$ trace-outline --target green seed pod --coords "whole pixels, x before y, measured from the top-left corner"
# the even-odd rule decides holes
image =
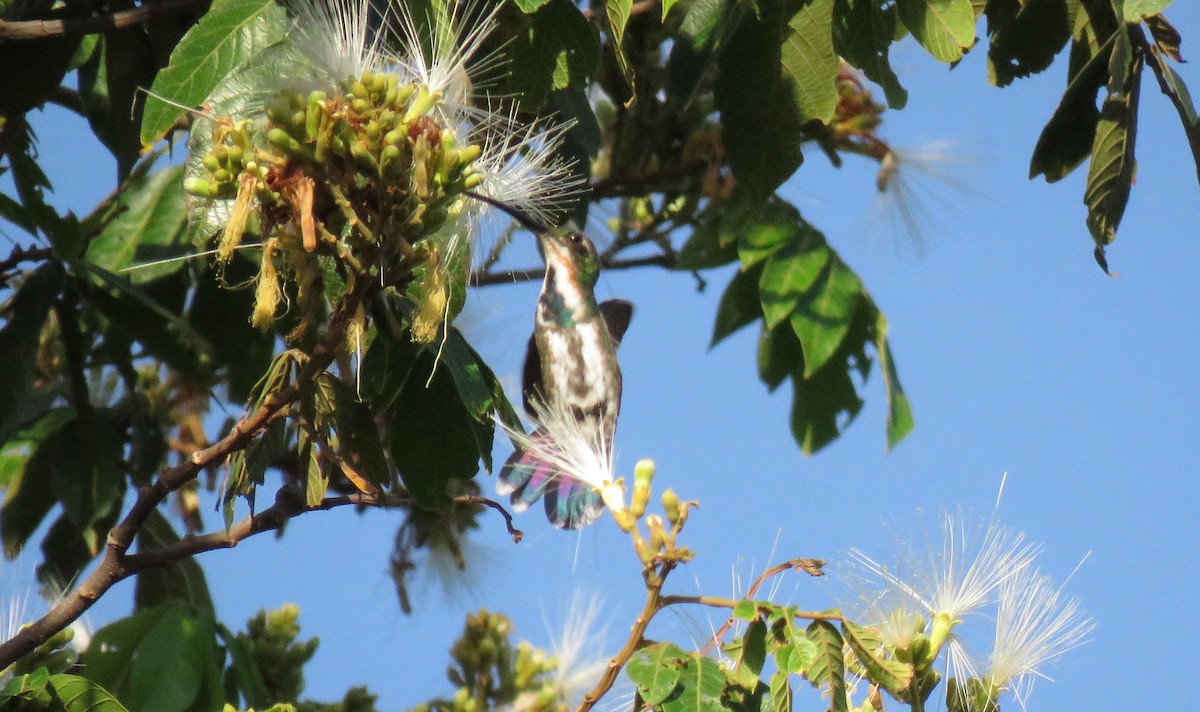
[[[361,170],[377,176],[379,172],[376,159],[368,147],[361,142],[357,142],[351,145],[351,154]]]
[[[375,73],[371,78],[370,84],[367,84],[373,94],[377,96],[385,94],[388,88],[388,75],[384,73]]]
[[[382,132],[378,122],[374,120],[370,120],[367,124],[364,130],[365,136],[371,146],[378,146],[381,138],[382,138]]]
[[[212,187],[209,181],[201,178],[193,177],[189,177],[184,180],[183,187],[187,193],[200,197],[212,197],[210,193]]]
[[[385,145],[380,154],[380,165],[382,169],[386,169],[391,163],[398,160],[401,154],[399,147],[395,145]]]
[[[404,84],[406,85],[397,87],[395,100],[389,103],[399,109],[404,107],[404,105],[408,103],[415,90],[415,86],[412,84]]]
[[[220,163],[212,153],[207,153],[202,159],[202,163],[206,169],[212,172],[220,168]]]
[[[470,144],[458,150],[459,156],[459,161],[460,165],[465,165],[474,161],[481,153],[481,146],[474,144]]]
[[[384,137],[384,144],[388,146],[399,146],[405,141],[407,133],[404,129],[395,129],[388,132]]]
[[[277,127],[269,130],[267,134],[267,138],[268,142],[286,152],[290,154],[299,154],[302,149],[301,144],[286,131]]]
[[[429,92],[428,88],[422,84],[417,90],[403,117],[403,122],[407,124],[428,112],[434,105],[438,97]]]
[[[305,114],[305,136],[307,140],[315,140],[320,128],[321,121],[324,115],[324,92],[314,91],[309,96],[308,102]]]

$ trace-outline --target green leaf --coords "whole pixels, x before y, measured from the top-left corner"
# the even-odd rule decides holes
[[[721,701],[725,686],[725,677],[719,665],[710,658],[692,655],[685,659],[680,675],[676,694],[662,702],[661,709],[667,712],[699,712],[703,710],[718,710],[722,708]]]
[[[478,472],[481,455],[476,428],[477,422],[464,403],[454,378],[445,364],[436,366],[434,354],[425,351],[418,357],[390,413],[391,421],[387,435],[392,458],[406,487],[421,507],[440,511],[451,503],[446,489],[450,479],[470,479]]]
[[[832,37],[835,51],[848,62],[862,71],[869,79],[882,87],[888,104],[892,109],[902,109],[906,104],[908,95],[890,65],[889,51],[896,34],[896,13],[894,5],[883,9],[877,0],[835,0],[832,23]]]
[[[164,97],[178,105],[195,106],[204,101],[221,81],[268,46],[282,38],[291,24],[284,10],[272,0],[217,0],[203,18],[185,34],[172,52],[169,64],[156,77],[146,103],[140,137],[142,144],[148,146],[158,141],[171,127],[182,112],[178,107],[155,97]]]
[[[725,265],[738,258],[736,238],[724,242],[722,232],[713,228],[714,221],[710,220],[701,223],[693,232],[680,251],[674,266],[677,270],[700,270],[713,268]]]
[[[64,273],[60,262],[48,262],[28,274],[7,306],[8,321],[0,331],[0,361],[4,366],[0,371],[0,403],[5,404],[0,410],[0,443],[6,442],[27,423],[40,416],[43,409],[49,405],[46,395],[39,389],[35,388],[37,359],[41,332],[53,302],[62,287]]]
[[[213,614],[214,608],[203,570],[195,558],[187,557],[167,567],[141,571],[136,578],[134,597],[135,610],[140,611],[150,609],[174,601],[183,601],[196,610]],[[176,544],[181,540],[171,524],[159,510],[153,510],[137,534],[137,543],[140,553]]]
[[[1172,2],[1172,0],[1124,0],[1123,7],[1123,14],[1125,22],[1133,24],[1138,23],[1152,16],[1157,15],[1167,8]]]
[[[1119,93],[1111,93],[1103,106],[1096,130],[1084,199],[1088,209],[1087,224],[1096,246],[1095,257],[1106,273],[1108,269],[1104,254],[1105,247],[1113,242],[1127,204],[1135,172],[1134,148],[1136,139],[1138,101],[1141,75],[1144,65],[1140,59],[1135,62]]]
[[[816,659],[818,652],[817,646],[802,633],[794,627],[793,622],[789,619],[776,624],[776,628],[781,630],[783,639],[777,642],[774,652],[774,656],[778,669],[789,674],[801,674],[807,671]]]
[[[715,319],[713,335],[710,344],[710,349],[735,332],[759,319],[761,315],[758,284],[762,271],[762,267],[753,267],[747,270],[737,272],[731,280],[721,298]]]
[[[275,348],[275,335],[253,327],[249,320],[254,300],[254,289],[227,289],[213,270],[207,270],[198,276],[187,315],[188,324],[211,346],[215,360],[224,368],[229,400],[236,403],[246,402],[253,388],[271,364]],[[226,284],[244,284],[258,270],[245,260],[235,259],[225,269],[223,278]]]
[[[50,677],[49,685],[60,703],[62,712],[128,712],[127,708],[120,704],[117,699],[102,687],[83,677],[67,674],[57,674]]]
[[[854,316],[865,296],[861,283],[858,278],[823,241],[812,253],[823,258],[815,281],[811,288],[799,298],[789,321],[802,345],[804,357],[804,377],[808,378],[824,366],[839,348],[849,332]]]
[[[736,664],[735,673],[737,682],[745,688],[753,690],[757,685],[767,657],[767,624],[760,618],[756,618],[750,622],[741,638],[741,653]]]
[[[388,488],[392,480],[390,471],[380,439],[376,423],[368,407],[358,399],[349,387],[327,371],[318,378],[315,391],[318,403],[317,411],[326,413],[337,433],[337,447],[339,457],[358,474],[378,486]]]
[[[550,0],[532,16],[532,22],[525,32],[513,39],[508,48],[510,67],[508,78],[511,90],[519,95],[523,106],[539,107],[551,91],[571,87],[583,87],[598,69],[601,55],[599,38],[595,29],[571,0]]]
[[[658,643],[640,649],[634,653],[626,667],[626,671],[646,703],[652,705],[659,705],[674,693],[679,685],[684,660],[688,657],[688,653],[672,643]]]
[[[252,502],[256,486],[263,484],[266,470],[288,452],[291,435],[285,421],[277,419],[272,422],[261,436],[253,440],[245,449],[236,451],[230,455],[228,473],[221,499],[226,529],[232,526],[236,496],[250,497]]]
[[[790,20],[781,50],[781,63],[784,77],[790,80],[801,119],[805,121],[816,120],[826,124],[833,119],[839,97],[834,82],[839,70],[840,60],[834,48],[831,26],[835,0],[808,0]]]
[[[877,637],[871,630],[848,621],[842,621],[842,635],[865,670],[870,681],[881,686],[897,699],[904,699],[909,687],[913,680],[914,671],[913,666],[881,654],[881,648]]]
[[[765,708],[771,712],[792,712],[792,691],[789,682],[789,676],[785,672],[777,670],[772,676],[770,683],[770,692],[768,702]]]
[[[829,621],[818,620],[812,622],[807,629],[807,637],[816,647],[816,655],[807,673],[808,679],[815,685],[826,686],[829,692],[830,708],[831,712],[847,712],[849,708],[846,687],[843,651],[843,640],[837,629]]]
[[[915,426],[915,422],[910,402],[900,383],[893,356],[887,340],[888,324],[886,318],[881,312],[877,312],[875,331],[875,346],[883,376],[888,403],[888,414],[886,428],[888,449],[893,448],[909,434]]]
[[[161,360],[182,374],[201,383],[207,383],[212,375],[212,345],[195,331],[185,320],[158,301],[147,289],[116,276],[97,266],[80,262],[81,267],[105,285],[99,286],[78,278],[72,282],[83,298],[107,318],[118,331],[144,346],[147,353]]]
[[[403,333],[394,338],[380,333],[370,344],[360,369],[362,395],[376,413],[381,413],[391,408],[403,389],[422,349]]]
[[[796,100],[796,84],[784,74],[782,46],[792,31],[789,26],[791,4],[785,0],[764,0],[760,5],[761,19],[745,14],[722,49],[718,61],[718,72],[714,87],[714,98],[721,117],[722,137],[728,161],[740,191],[756,203],[764,202],[802,163],[801,141],[804,123],[814,117],[804,115],[801,106]]]
[[[270,705],[272,698],[268,691],[255,655],[249,643],[249,639],[234,634],[223,625],[218,624],[217,632],[230,657],[230,664],[225,673],[228,687],[235,687],[249,706],[255,708]]]
[[[805,454],[812,454],[837,438],[841,431],[850,424],[861,410],[863,399],[858,395],[852,372],[856,369],[863,378],[869,372],[870,361],[865,352],[865,345],[873,340],[872,326],[875,309],[865,307],[858,310],[840,349],[822,368],[806,378],[799,374],[793,374],[793,397],[791,413],[791,429],[794,437]]]
[[[34,711],[48,708],[54,701],[47,689],[50,681],[50,673],[46,668],[42,667],[31,673],[8,678],[0,692],[0,708],[6,711],[10,708],[19,712],[26,710]],[[10,700],[18,700],[17,704],[13,705],[8,704]]]
[[[943,62],[954,62],[962,58],[963,50],[972,46],[975,40],[975,15],[970,0],[895,0],[900,20],[913,36],[932,56]]]
[[[80,43],[80,36],[73,36],[41,38],[35,41],[21,41],[11,40],[0,42],[0,66],[9,70],[0,73],[0,116],[19,117],[34,108],[45,104],[53,90],[60,86]],[[42,7],[50,7],[43,2]],[[41,19],[30,17],[22,19]]]
[[[140,24],[128,28],[111,30],[97,36],[96,46],[86,61],[79,67],[79,91],[89,123],[96,135],[118,161],[118,179],[123,179],[133,167],[141,152],[139,129],[143,105],[139,98],[139,87],[150,86],[157,68],[150,37]]]
[[[514,0],[515,5],[525,14],[533,14],[551,0]]]
[[[1079,67],[1070,76],[1069,83],[1057,108],[1039,137],[1031,160],[1030,179],[1043,174],[1048,182],[1056,182],[1070,173],[1087,157],[1092,146],[1099,115],[1096,105],[1096,95],[1108,79],[1108,62],[1114,40],[1110,36],[1102,45],[1089,41],[1089,35],[1077,33],[1072,48],[1072,64]]]
[[[1071,19],[1066,0],[1028,0],[1022,4],[1016,0],[988,3],[987,12],[989,32],[991,38],[988,50],[988,63],[989,81],[996,86],[1008,86],[1013,80],[1042,71],[1051,65],[1056,54],[1064,47],[1071,36]]]
[[[736,5],[716,0],[693,0],[685,5],[685,13],[671,47],[666,66],[667,73],[666,88],[668,100],[674,105],[686,105],[690,103],[715,60],[715,52],[728,27],[737,23],[732,20],[740,10]],[[672,2],[668,0],[664,4],[664,13]]]
[[[743,599],[737,602],[732,611],[732,615],[736,618],[746,621],[751,621],[757,618],[758,614],[758,605],[756,601]]]
[[[630,18],[632,6],[632,0],[605,0],[605,7],[612,43],[618,66],[632,94],[635,87],[636,79],[631,65],[622,45],[626,26]],[[664,3],[663,12],[664,18],[668,9]]]
[[[760,332],[757,348],[756,359],[759,376],[771,393],[787,378],[796,373],[803,374],[804,360],[801,345],[790,323],[784,323],[771,330],[763,328]]]
[[[50,452],[51,485],[57,499],[62,503],[64,512],[75,525],[94,555],[102,548],[107,527],[101,527],[100,523],[114,516],[119,508],[125,491],[125,481],[121,468],[125,441],[124,432],[126,425],[112,410],[96,411],[95,418],[82,415],[60,428],[43,446]]]
[[[36,423],[8,442],[0,453],[3,464],[5,497],[0,509],[0,541],[3,545],[4,556],[10,560],[15,558],[57,502],[50,484],[53,471],[51,465],[52,449],[42,446],[73,417],[73,410],[64,407],[46,411]]]
[[[168,167],[149,176],[135,175],[122,184],[117,201],[119,213],[115,219],[111,220],[88,246],[86,259],[111,272],[120,272],[128,267],[138,267],[127,273],[132,283],[137,284],[148,282],[181,269],[185,264],[184,260],[170,259],[187,254],[190,250],[183,240],[186,217],[185,201],[182,186],[183,166]],[[161,264],[149,265],[165,259],[172,260]]]

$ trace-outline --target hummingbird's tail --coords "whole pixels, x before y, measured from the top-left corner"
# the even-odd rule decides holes
[[[537,456],[536,451],[545,451],[551,436],[540,428],[529,435],[529,445],[514,452],[500,469],[496,488],[500,495],[510,495],[513,509],[519,513],[542,497],[548,519],[556,528],[578,529],[594,522],[605,508],[600,492],[593,486],[567,474],[556,464]]]

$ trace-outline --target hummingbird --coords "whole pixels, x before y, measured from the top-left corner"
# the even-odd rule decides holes
[[[558,445],[553,427],[547,427],[551,418],[566,420],[572,438],[606,455],[611,452],[622,395],[622,377],[615,352],[632,318],[633,303],[615,298],[598,304],[593,293],[601,262],[593,242],[580,232],[563,228],[537,232],[538,242],[546,263],[545,277],[536,308],[534,330],[528,343],[523,373],[524,409],[540,423],[528,437],[529,446],[519,447],[500,469],[497,488],[501,494],[510,494],[514,509],[521,511],[541,497],[550,523],[559,528],[576,529],[595,521],[604,507],[599,491],[541,455]]]

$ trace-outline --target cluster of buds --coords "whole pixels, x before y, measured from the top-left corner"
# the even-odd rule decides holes
[[[834,140],[839,143],[850,140],[868,143],[879,140],[875,132],[882,123],[886,106],[875,101],[873,94],[860,77],[849,65],[843,62],[835,81],[838,97],[834,118],[829,124]]]
[[[312,295],[319,295],[319,265],[311,258],[316,253],[337,257],[352,276],[377,268],[397,276],[411,275],[414,268],[426,262],[442,263],[446,259],[430,241],[421,243],[463,212],[466,192],[478,186],[484,177],[471,168],[482,148],[475,144],[462,145],[439,111],[441,95],[418,83],[402,83],[396,74],[368,71],[342,82],[343,92],[281,90],[265,103],[265,118],[225,122],[214,125],[211,144],[193,165],[184,187],[193,196],[211,201],[233,200],[217,251],[218,263],[226,264],[241,241],[256,207],[264,244],[253,323],[262,328],[270,324],[281,297],[280,272],[298,282],[305,314],[316,308]],[[436,301],[437,316],[423,321],[437,324],[445,305],[444,295]]]
[[[477,613],[468,614],[461,637],[454,643],[451,652],[456,665],[448,670],[449,679],[458,688],[450,700],[439,700],[414,707],[416,712],[431,710],[452,710],[456,712],[480,712],[517,701],[515,708],[541,712],[557,712],[560,708],[547,676],[556,668],[557,662],[526,642],[521,642],[514,650],[510,641],[513,625],[506,616],[480,609]]]
[[[693,501],[682,501],[672,489],[665,490],[661,496],[662,516],[655,514],[645,515],[652,492],[651,484],[655,471],[654,462],[644,458],[635,465],[634,480],[630,507],[620,509],[610,508],[619,527],[632,536],[635,549],[646,571],[656,570],[663,563],[682,563],[690,560],[695,554],[689,549],[678,545],[677,540],[687,520],[690,510],[698,504]],[[644,521],[646,532],[645,536],[638,525],[638,521]]]

